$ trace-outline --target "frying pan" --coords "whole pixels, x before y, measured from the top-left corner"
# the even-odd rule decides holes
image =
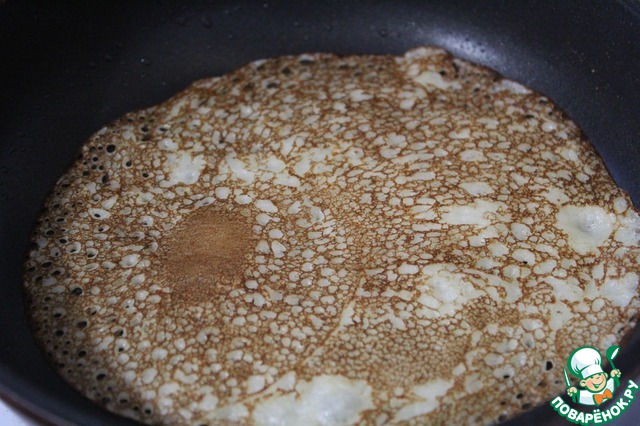
[[[33,223],[49,190],[76,155],[82,143],[96,130],[124,113],[161,102],[199,78],[222,74],[255,59],[303,52],[326,51],[340,53],[401,53],[415,45],[436,44],[463,58],[484,64],[551,97],[580,125],[602,155],[616,182],[628,191],[636,205],[640,205],[640,2],[636,0],[602,1],[436,1],[386,2],[233,1],[161,3],[155,2],[23,2],[10,0],[0,4],[0,233],[2,302],[0,312],[0,393],[35,416],[55,424],[105,425],[135,424],[104,411],[79,395],[57,376],[31,338],[22,301],[21,268]],[[637,331],[615,362],[627,379],[640,377],[640,340]],[[567,424],[547,406],[526,413],[511,424]],[[636,424],[640,403],[634,404],[622,417],[621,424]]]

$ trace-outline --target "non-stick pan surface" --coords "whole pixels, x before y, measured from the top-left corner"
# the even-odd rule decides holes
[[[640,1],[616,1],[512,1],[314,2],[302,1],[280,2],[108,2],[0,2],[0,251],[1,302],[0,309],[0,391],[26,409],[55,424],[108,425],[131,423],[105,412],[75,392],[57,376],[31,338],[22,301],[21,266],[28,244],[28,237],[40,207],[55,182],[76,155],[82,143],[100,127],[128,111],[159,103],[199,78],[222,74],[255,59],[295,53],[322,51],[341,53],[400,53],[417,45],[436,44],[462,57],[486,65],[551,97],[579,124],[598,149],[617,182],[630,193],[636,205],[640,205]],[[623,349],[616,364],[627,378],[640,376],[640,345],[637,338]],[[567,424],[547,406],[528,413],[512,424]],[[625,414],[621,423],[638,424],[640,401]],[[558,381],[563,376],[558,366]]]

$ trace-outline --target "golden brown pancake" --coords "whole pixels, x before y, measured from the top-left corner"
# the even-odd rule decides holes
[[[588,344],[602,349],[617,342],[634,327],[638,311],[639,217],[625,192],[616,186],[598,155],[576,126],[546,98],[487,70],[433,48],[418,48],[401,57],[313,54],[258,61],[221,77],[201,80],[161,105],[127,115],[96,133],[82,149],[81,157],[58,182],[37,225],[24,277],[34,333],[62,376],[85,395],[113,412],[153,424],[345,425],[350,424],[488,424],[508,419],[565,391],[561,369],[573,348]]]

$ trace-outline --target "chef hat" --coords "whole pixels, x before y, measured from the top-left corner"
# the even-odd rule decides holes
[[[602,359],[600,353],[594,348],[585,346],[574,351],[569,358],[568,367],[573,375],[584,380],[585,379],[597,373],[603,373],[601,366]]]

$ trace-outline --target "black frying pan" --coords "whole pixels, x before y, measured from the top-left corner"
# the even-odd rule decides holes
[[[469,60],[484,64],[551,97],[579,124],[594,143],[618,183],[629,192],[637,206],[640,201],[640,1],[512,1],[314,2],[230,1],[159,4],[155,2],[21,2],[0,0],[0,251],[0,273],[3,299],[0,311],[0,392],[33,414],[54,423],[89,425],[134,424],[98,408],[66,385],[50,367],[30,336],[22,301],[21,266],[34,219],[49,190],[75,156],[83,142],[100,127],[128,111],[159,103],[199,78],[222,74],[255,59],[295,53],[321,51],[341,53],[399,53],[418,45],[435,44]],[[621,352],[615,363],[626,378],[640,377],[640,343],[637,335]],[[547,406],[529,412],[511,424],[568,424]],[[640,415],[640,401],[624,414],[621,424],[636,424]],[[563,379],[558,365],[557,380]]]

